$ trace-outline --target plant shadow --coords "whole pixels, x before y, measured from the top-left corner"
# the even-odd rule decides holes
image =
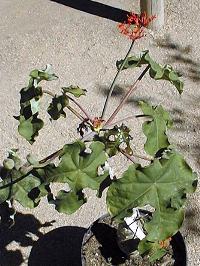
[[[193,207],[191,208],[186,211],[185,216],[186,220],[185,221],[185,230],[188,231],[193,234],[196,235],[200,236],[200,232],[199,219],[199,213],[200,211],[198,206],[195,207],[197,208]]]
[[[177,68],[177,72],[195,82],[199,83],[200,81],[200,62],[197,61],[192,59],[192,47],[191,45],[187,45],[185,46],[181,45],[177,42],[175,42],[171,39],[170,35],[166,35],[165,37],[161,39],[157,39],[155,42],[155,46],[157,46],[163,49],[165,49],[169,51],[169,56],[166,63],[170,64],[177,63],[181,65],[181,66]]]
[[[67,226],[65,227],[61,227],[51,231],[48,233],[40,237],[40,238],[34,245],[31,251],[28,263],[28,266],[36,266],[40,265],[45,266],[64,266],[62,265],[78,266],[82,265],[81,262],[81,250],[82,240],[86,229],[81,227],[71,226]]]
[[[120,99],[124,96],[126,91],[130,88],[131,85],[122,86],[117,84],[118,85],[115,85],[112,95],[111,96],[111,100],[112,98],[113,97],[120,98]],[[149,99],[149,97],[142,97],[132,96],[134,97],[130,97],[126,102],[126,104],[135,104],[133,105],[138,106],[138,102],[141,101],[148,101]],[[100,84],[99,89],[100,93],[105,97],[108,95],[109,91],[109,87],[107,86],[101,86]],[[151,98],[152,100],[152,97]]]
[[[107,5],[95,1],[87,0],[52,0],[50,1],[56,2],[63,5],[88,13],[94,15],[111,20],[118,22],[121,22],[125,20],[129,12],[124,10]]]
[[[1,224],[0,227],[0,265],[5,266],[20,266],[24,259],[21,252],[20,248],[16,249],[16,243],[21,247],[26,247],[33,246],[35,242],[33,238],[37,237],[38,238],[42,236],[43,235],[39,230],[43,227],[47,227],[51,226],[54,221],[45,223],[43,224],[31,214],[27,214],[17,213],[15,215],[15,222],[11,228],[9,228]],[[10,243],[11,245],[14,240],[16,242],[13,250],[10,250],[8,246]]]

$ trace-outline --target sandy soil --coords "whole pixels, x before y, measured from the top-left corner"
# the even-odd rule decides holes
[[[90,14],[68,6],[72,1],[59,1],[67,4],[65,5],[51,0],[0,0],[0,104],[1,108],[0,117],[0,157],[4,157],[8,149],[19,147],[22,157],[31,152],[41,158],[53,152],[72,138],[77,138],[76,127],[78,121],[69,114],[66,120],[50,123],[46,115],[46,125],[35,143],[32,147],[17,134],[17,121],[12,117],[19,113],[19,90],[27,84],[29,71],[35,68],[42,68],[48,63],[52,64],[56,74],[61,78],[57,81],[47,84],[47,88],[55,92],[61,87],[73,84],[87,89],[89,95],[82,100],[88,111],[94,116],[99,115],[104,101],[105,95],[115,73],[115,61],[122,58],[125,54],[129,46],[129,41],[118,33],[117,23],[113,20]],[[123,117],[137,111],[136,100],[146,99],[156,104],[160,103],[169,110],[175,121],[174,128],[170,132],[171,141],[183,152],[186,158],[195,171],[200,172],[200,163],[199,159],[200,147],[200,92],[199,88],[200,80],[200,55],[199,50],[200,36],[199,32],[200,18],[200,2],[196,0],[189,1],[185,0],[166,0],[166,22],[165,29],[142,41],[136,43],[134,50],[136,54],[143,50],[150,49],[153,57],[162,63],[171,63],[182,73],[185,84],[185,90],[181,98],[169,82],[155,82],[146,77],[119,117]],[[47,206],[43,200],[40,206],[33,210],[25,210],[18,205],[18,210],[25,214],[21,218],[21,225],[17,227],[18,233],[7,233],[5,239],[1,239],[3,252],[0,251],[0,266],[6,266],[28,265],[28,260],[32,245],[36,245],[36,251],[32,253],[32,265],[79,265],[74,262],[59,263],[53,254],[65,255],[67,245],[71,245],[73,241],[67,238],[68,226],[86,227],[94,220],[107,211],[103,200],[96,199],[94,193],[89,192],[88,203],[72,216],[68,216],[57,213],[52,206]],[[189,265],[194,266],[200,265],[200,252],[199,243],[200,193],[199,188],[196,193],[189,201],[185,224],[183,230],[187,245]],[[109,114],[119,101],[121,95],[137,76],[137,72],[128,71],[119,77],[117,93],[113,97],[108,112]],[[131,10],[139,11],[138,1],[128,1],[101,0],[100,2],[109,6],[125,10]],[[140,136],[140,123],[136,121],[131,121],[130,126],[134,123],[134,130],[132,134],[137,141],[133,144],[138,151],[145,139]],[[41,237],[47,245],[45,248],[36,241],[40,235],[38,231],[41,223],[49,222],[55,220],[52,226],[40,228],[40,232],[47,235]],[[114,165],[116,173],[122,171],[127,163],[125,159],[120,162],[118,160]],[[57,240],[48,237],[49,231],[57,233]],[[66,232],[65,245],[57,251],[58,245],[62,246],[61,241]],[[113,10],[108,7],[108,13],[111,18]],[[52,243],[52,249],[48,249],[48,241]],[[79,227],[75,234],[83,233]],[[30,223],[30,228],[26,227],[26,221]],[[38,256],[40,263],[36,263]],[[48,98],[43,104],[47,104]],[[49,240],[45,242],[45,237]]]

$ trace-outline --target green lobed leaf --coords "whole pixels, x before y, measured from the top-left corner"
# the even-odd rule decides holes
[[[52,70],[52,66],[49,64],[47,64],[44,70],[40,70],[36,69],[31,71],[30,76],[33,79],[29,81],[31,82],[31,81],[35,82],[34,85],[34,86],[38,84],[39,82],[43,80],[50,81],[58,79],[58,77],[54,74]]]
[[[18,170],[12,169],[9,173],[9,174],[8,178],[7,178],[1,182],[0,181],[0,204],[11,198],[16,200],[22,205],[25,207],[33,208],[34,204],[33,200],[29,197],[28,193],[34,188],[40,185],[41,182],[39,178],[30,173],[25,178],[21,180],[16,183],[12,184],[12,182],[21,177],[22,175]],[[11,184],[10,186],[2,189],[1,188],[3,186],[7,184]]]
[[[39,133],[39,130],[43,128],[44,123],[41,119],[37,118],[38,114],[39,113],[37,113],[30,117],[31,118],[26,119],[22,116],[21,115],[19,119],[20,123],[18,127],[18,130],[21,136],[22,136],[31,144],[35,141],[35,137],[37,137]]]
[[[171,127],[172,125],[172,121],[168,112],[164,110],[162,106],[152,106],[147,103],[143,102],[140,102],[140,106],[144,114],[151,118],[153,120],[144,122],[143,126],[142,128],[144,133],[147,138],[146,142],[144,146],[146,152],[151,155],[155,155],[159,150],[163,148],[167,148],[170,144],[167,137],[166,133],[167,129]]]
[[[39,179],[31,174],[30,173],[27,177],[20,181],[14,184],[12,188],[12,192],[14,199],[18,201],[19,203],[25,207],[32,208],[36,207],[33,201],[29,196],[28,193],[31,192],[32,189],[39,186],[41,182],[40,179]]]
[[[70,93],[74,95],[74,96],[78,98],[83,95],[87,95],[86,94],[87,91],[85,89],[79,88],[81,87],[70,85],[72,86],[67,87],[63,87],[62,89],[64,93]]]
[[[145,224],[145,229],[147,230],[148,234],[146,238],[147,240],[152,241],[160,240],[164,240],[170,237],[176,233],[177,233],[181,226],[184,218],[184,209],[179,207],[179,209],[177,210],[173,208],[168,208],[164,207],[161,203],[158,203],[157,207],[157,211],[154,213],[153,218],[151,221]]]
[[[107,159],[107,156],[105,152],[105,147],[103,143],[97,141],[91,144],[89,148],[91,152],[87,152],[85,144],[82,142],[78,141],[71,144],[65,145],[63,149],[63,153],[60,158],[60,161],[57,167],[52,164],[45,167],[44,170],[45,174],[44,174],[46,182],[51,183],[49,182],[67,183],[70,188],[70,192],[62,191],[59,193],[55,200],[50,200],[50,204],[51,203],[55,204],[57,210],[65,213],[72,213],[78,209],[86,200],[82,190],[85,188],[90,188],[99,191],[101,187],[102,182],[106,179],[109,174],[108,170],[103,173],[99,174],[98,168],[104,165]]]
[[[128,57],[125,64],[124,63],[123,70],[131,68],[140,67],[144,64],[147,64],[147,60],[146,62],[145,57],[147,55],[149,51],[143,51],[140,55],[139,57],[133,56]],[[120,69],[121,64],[125,61],[123,59],[116,62],[116,64],[117,68]]]
[[[26,120],[30,118],[34,115],[38,113],[39,109],[39,100],[42,96],[42,88],[40,87],[29,86],[27,87],[22,89],[20,92],[21,97],[20,102],[20,108],[21,106],[20,112],[20,116],[15,118],[20,121],[22,120]]]
[[[156,80],[160,80],[160,79],[169,81],[170,83],[174,85],[180,94],[183,92],[183,85],[184,85],[182,80],[180,80],[179,75],[170,65],[165,65],[163,66],[157,63],[150,57],[149,52],[150,51],[146,50],[141,53],[139,57],[134,56],[128,57],[128,58],[123,68],[124,69],[139,67],[143,65],[149,65],[150,67],[149,73],[151,78],[155,79]],[[124,60],[121,60],[116,63],[118,69],[119,69]]]
[[[72,191],[66,192],[68,191],[60,190],[58,194],[55,201],[56,210],[59,212],[63,213],[68,214],[68,215],[73,213],[76,211],[87,201],[82,191],[76,192]]]
[[[155,211],[150,222],[145,222],[144,226],[147,232],[147,241],[158,241],[167,239],[178,231],[182,223],[184,216],[183,207],[185,202],[184,198],[186,193],[195,192],[197,176],[193,173],[191,169],[184,160],[183,157],[175,152],[169,152],[168,158],[156,159],[149,165],[145,167],[141,167],[140,165],[131,165],[121,178],[112,183],[108,190],[107,197],[107,202],[108,210],[112,217],[116,217],[116,219],[121,220],[130,215],[130,211],[135,207],[141,207],[148,204],[155,208]],[[175,204],[171,205],[171,198],[179,200],[179,209],[175,209]]]
[[[66,112],[65,114],[64,109],[67,105],[68,106],[69,101],[67,96],[64,93],[63,95],[57,96],[56,95],[53,99],[52,97],[52,101],[49,106],[47,111],[48,113],[51,117],[51,119],[56,120],[60,118],[61,116],[66,117]]]
[[[94,190],[98,190],[101,183],[108,175],[108,172],[102,175],[98,175],[98,167],[104,164],[107,159],[107,156],[104,150],[105,148],[104,144],[100,142],[93,142],[90,146],[91,153],[85,152],[86,148],[85,143],[78,141],[70,144],[65,145],[63,149],[63,154],[60,159],[60,161],[57,167],[53,165],[49,165],[46,169],[46,178],[52,182],[68,183],[72,191],[78,191],[84,188],[90,188]]]
[[[43,121],[37,117],[39,113],[39,108],[40,100],[43,94],[42,89],[43,88],[37,85],[43,80],[49,81],[57,79],[57,76],[53,73],[51,69],[51,65],[47,65],[45,69],[43,70],[35,70],[31,71],[30,76],[30,78],[28,86],[22,89],[21,89],[20,93],[21,97],[20,102],[20,115],[16,117],[15,117],[19,122],[18,130],[20,135],[24,137],[31,144],[35,141],[35,137],[39,135],[39,131],[43,126]]]

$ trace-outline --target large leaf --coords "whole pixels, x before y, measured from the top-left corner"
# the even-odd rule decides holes
[[[168,154],[167,158],[155,159],[148,167],[142,167],[139,165],[131,165],[121,178],[112,183],[108,190],[107,197],[107,204],[109,213],[114,217],[120,220],[130,215],[132,208],[144,206],[148,204],[155,208],[155,211],[150,222],[145,222],[145,228],[147,232],[147,241],[155,241],[164,240],[176,233],[179,229],[182,223],[184,217],[182,208],[185,202],[185,193],[194,192],[196,185],[197,176],[194,174],[181,155],[172,152]],[[175,208],[174,201],[177,201],[179,208]]]
[[[52,102],[50,104],[48,108],[48,112],[51,117],[51,119],[56,120],[60,118],[61,116],[66,117],[66,112],[65,114],[64,109],[67,105],[68,106],[69,101],[67,96],[64,93],[63,95],[57,96],[56,95],[53,99],[52,97]]]
[[[69,191],[69,192],[62,190],[58,193],[58,194],[55,201],[56,210],[62,213],[68,214],[72,214],[73,213],[77,210],[87,201],[84,195],[81,191],[79,192]]]
[[[164,110],[162,106],[158,106],[156,107],[152,106],[147,103],[143,102],[140,102],[140,106],[144,114],[151,118],[151,121],[148,121],[144,122],[143,127],[143,131],[147,139],[144,147],[146,152],[150,154],[151,155],[155,155],[159,150],[163,148],[167,148],[170,144],[167,137],[166,132],[166,130],[172,126],[172,121],[168,112]]]
[[[154,80],[159,80],[161,79],[170,81],[176,88],[180,94],[182,93],[183,89],[183,81],[180,80],[179,75],[170,65],[165,65],[163,66],[157,63],[150,57],[149,52],[148,50],[142,52],[139,57],[134,56],[128,57],[128,58],[123,68],[124,69],[139,67],[143,65],[149,65],[150,67],[149,73],[151,78],[156,79]],[[124,60],[119,60],[121,61],[117,61],[117,68],[119,69]]]
[[[70,93],[77,98],[78,98],[83,95],[86,95],[86,90],[81,88],[77,86],[72,86],[72,85],[68,87],[63,87],[62,89],[64,93]]]
[[[107,156],[104,150],[105,148],[104,144],[100,142],[93,142],[90,146],[91,153],[87,153],[85,143],[78,141],[77,142],[70,144],[65,145],[63,149],[63,155],[61,156],[59,165],[57,167],[53,166],[49,166],[46,170],[46,174],[49,179],[53,182],[68,183],[71,189],[78,191],[84,188],[90,188],[96,190],[98,190],[101,183],[106,177],[108,173],[98,176],[98,167],[104,164],[107,159]]]
[[[102,167],[105,163],[107,159],[107,156],[104,150],[105,148],[104,144],[100,142],[95,142],[91,144],[89,148],[91,152],[87,152],[85,144],[83,142],[77,141],[77,142],[70,144],[64,146],[62,155],[59,163],[57,167],[53,165],[48,165],[45,169],[45,176],[46,182],[52,182],[67,183],[70,188],[69,192],[64,191],[60,191],[58,195],[55,200],[51,200],[50,202],[55,204],[57,210],[66,213],[71,213],[77,210],[82,204],[86,202],[86,199],[82,191],[85,188],[90,188],[99,191],[102,183],[106,178],[109,174],[109,172],[105,171],[99,174],[98,169]]]

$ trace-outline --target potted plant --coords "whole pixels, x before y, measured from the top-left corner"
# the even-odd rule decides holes
[[[183,222],[186,194],[194,192],[197,184],[197,176],[188,165],[184,159],[169,142],[166,131],[172,126],[172,121],[168,112],[160,105],[154,106],[146,102],[139,102],[141,114],[123,119],[115,122],[116,116],[142,80],[145,75],[149,75],[153,80],[168,80],[181,95],[183,88],[183,83],[174,69],[168,65],[163,66],[153,60],[148,51],[144,51],[138,56],[129,55],[136,40],[142,38],[145,34],[145,29],[154,17],[147,17],[145,13],[140,15],[130,13],[126,21],[118,26],[120,31],[131,39],[131,45],[124,59],[117,62],[117,73],[111,86],[101,116],[90,115],[77,100],[86,94],[86,90],[76,86],[63,87],[60,93],[55,95],[41,86],[44,81],[51,81],[57,79],[49,64],[44,70],[31,70],[29,84],[20,91],[20,115],[15,118],[19,121],[18,132],[32,145],[45,123],[40,119],[40,102],[46,94],[52,98],[47,110],[51,120],[57,120],[61,117],[66,117],[66,110],[72,112],[80,121],[77,130],[80,135],[79,139],[73,140],[54,153],[41,160],[36,159],[33,155],[27,155],[27,162],[22,162],[17,153],[16,149],[10,150],[1,168],[0,197],[1,209],[9,209],[15,200],[25,207],[33,208],[39,205],[41,197],[47,197],[49,203],[54,204],[57,211],[68,214],[75,213],[87,200],[83,189],[88,188],[97,191],[97,197],[101,196],[104,189],[108,187],[106,201],[109,216],[102,217],[86,234],[83,244],[83,255],[86,254],[86,245],[94,234],[97,241],[99,224],[104,223],[103,230],[104,236],[108,236],[112,249],[117,248],[119,262],[114,262],[112,256],[108,256],[103,265],[163,265],[167,265],[165,259],[174,256],[170,242],[179,230]],[[120,103],[108,119],[105,119],[108,103],[112,94],[117,78],[121,71],[136,68],[142,68],[141,74],[125,94]],[[131,130],[125,125],[125,121],[134,117],[142,117],[144,121],[142,129],[146,139],[144,150],[148,155],[144,157],[136,154],[131,147]],[[128,169],[120,176],[113,175],[109,163],[110,157],[125,156],[130,162]],[[61,190],[55,196],[51,189],[51,184],[57,182],[67,184],[69,189]],[[145,160],[147,164],[143,166],[137,163],[138,158]],[[84,258],[86,265],[98,265],[90,263]],[[141,262],[142,256],[146,260]],[[56,159],[60,161],[55,164]]]

